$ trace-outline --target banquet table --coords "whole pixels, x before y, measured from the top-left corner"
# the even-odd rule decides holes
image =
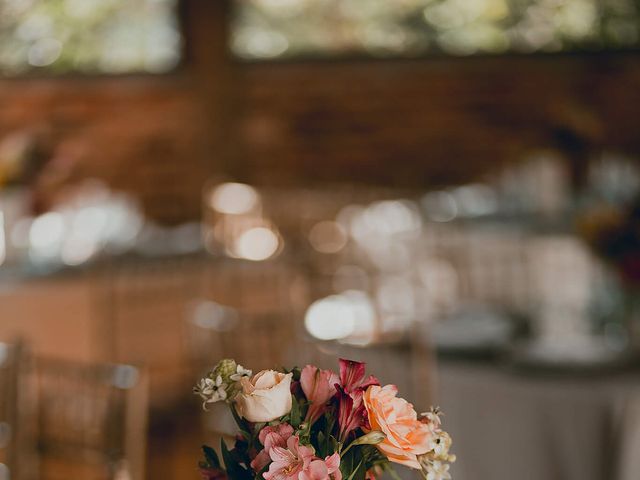
[[[438,401],[445,413],[444,424],[454,439],[453,453],[459,458],[450,470],[455,480],[640,480],[640,372],[595,375],[523,373],[496,364],[461,361],[443,360],[438,367]]]

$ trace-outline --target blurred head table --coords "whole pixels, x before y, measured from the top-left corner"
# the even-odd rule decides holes
[[[439,369],[439,402],[446,415],[444,422],[454,441],[453,453],[457,453],[458,461],[452,467],[453,478],[461,480],[637,480],[640,476],[640,371],[596,376],[535,374],[525,375],[492,364],[464,361],[442,360]]]

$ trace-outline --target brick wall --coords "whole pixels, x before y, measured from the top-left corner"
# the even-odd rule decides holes
[[[596,153],[601,147],[639,154],[640,142],[636,120],[640,112],[640,61],[634,56],[550,56],[546,57],[518,57],[382,62],[248,65],[239,74],[243,88],[240,119],[239,161],[245,161],[247,174],[289,181],[305,180],[361,179],[405,185],[423,185],[461,180],[508,162],[516,161],[532,149],[566,146],[567,131],[583,144],[578,150]]]
[[[135,192],[142,200],[151,213],[170,221],[179,217],[197,215],[199,204],[198,197],[190,192],[209,171],[210,152],[207,143],[207,126],[204,113],[196,98],[186,86],[186,81],[177,77],[156,78],[141,77],[136,78],[88,79],[41,79],[21,81],[7,81],[0,84],[0,137],[9,132],[26,129],[46,132],[50,154],[56,157],[71,157],[75,164],[73,178],[94,177],[103,179],[115,188]]]

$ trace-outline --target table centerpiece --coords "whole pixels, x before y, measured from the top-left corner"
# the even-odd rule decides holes
[[[395,385],[381,385],[375,376],[365,374],[365,363],[340,359],[338,373],[311,365],[300,368],[261,371],[256,374],[230,359],[223,359],[201,379],[193,391],[202,398],[204,409],[215,402],[226,402],[237,424],[238,433],[231,449],[223,439],[218,453],[210,446],[203,446],[204,459],[199,466],[202,479],[208,480],[375,480],[386,472],[398,479],[391,464],[402,465],[418,471],[425,480],[450,480],[449,463],[455,461],[455,456],[449,453],[451,438],[441,427],[440,411],[436,408],[418,415],[412,404],[399,396]]]

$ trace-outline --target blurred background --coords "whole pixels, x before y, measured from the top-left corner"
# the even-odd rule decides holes
[[[420,412],[440,404],[458,459],[451,472],[456,480],[637,480],[640,476],[640,89],[640,1],[633,0],[0,0],[0,479],[197,479],[198,446],[230,433],[228,420],[219,412],[204,414],[190,387],[221,357],[233,357],[252,370],[311,362],[335,368],[338,355],[365,361],[381,381],[397,384]]]

